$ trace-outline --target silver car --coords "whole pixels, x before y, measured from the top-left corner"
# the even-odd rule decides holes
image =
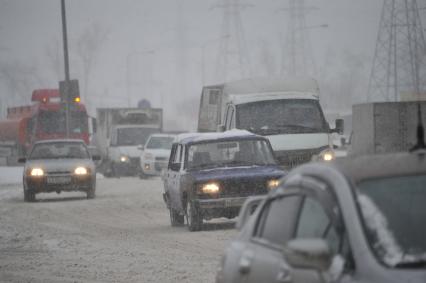
[[[237,228],[241,230],[237,237],[228,247],[222,259],[217,275],[217,282],[291,282],[295,283],[340,282],[399,282],[426,283],[426,152],[422,153],[402,153],[337,160],[331,163],[317,163],[307,164],[293,170],[282,180],[279,188],[265,197],[256,197],[246,202],[241,210]]]
[[[23,177],[24,201],[35,201],[35,197],[37,193],[46,192],[77,191],[82,191],[86,193],[88,198],[94,198],[96,186],[96,170],[92,159],[99,160],[98,156],[91,157],[86,146],[82,140],[49,140],[35,143],[33,146],[28,158],[20,158],[20,162],[25,162]]]

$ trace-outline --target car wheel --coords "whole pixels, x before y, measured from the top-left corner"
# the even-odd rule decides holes
[[[203,222],[202,217],[198,209],[197,209],[192,201],[188,200],[187,203],[186,207],[186,211],[187,223],[189,231],[197,231],[201,230],[202,222]]]
[[[95,189],[96,191],[95,187],[96,188],[94,184],[86,193],[87,195],[87,199],[94,199],[95,197]]]
[[[24,188],[24,201],[29,202],[34,202],[36,198],[35,197],[35,193],[28,190]]]
[[[171,226],[175,227],[176,226],[180,226],[184,224],[184,215],[179,214],[179,212],[178,212],[172,208],[169,208],[170,216]]]

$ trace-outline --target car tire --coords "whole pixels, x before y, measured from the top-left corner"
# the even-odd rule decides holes
[[[192,201],[188,200],[187,203],[186,208],[186,212],[187,224],[189,231],[193,232],[194,231],[200,231],[202,227],[203,219],[201,214]]]
[[[184,215],[179,214],[179,212],[178,212],[172,208],[169,208],[170,216],[171,226],[175,227],[178,226],[182,226],[184,223]]]
[[[95,193],[96,189],[95,185],[94,185],[86,192],[87,196],[87,199],[94,199],[96,195]]]
[[[27,202],[34,202],[36,200],[35,193],[31,191],[24,188],[24,201]]]

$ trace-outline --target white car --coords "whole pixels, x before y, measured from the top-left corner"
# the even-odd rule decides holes
[[[169,158],[172,145],[176,138],[176,135],[170,134],[152,134],[148,139],[143,149],[140,160],[141,164],[141,170],[140,177],[143,178],[147,176],[159,176],[164,168],[167,168]]]

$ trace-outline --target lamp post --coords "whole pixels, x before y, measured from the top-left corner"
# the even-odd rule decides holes
[[[131,94],[130,92],[131,86],[130,71],[130,67],[132,56],[137,55],[143,55],[147,54],[154,55],[156,51],[154,50],[147,50],[143,51],[137,51],[131,52],[127,54],[126,63],[126,68],[127,88],[127,103],[129,108],[131,105]],[[150,74],[152,77],[152,64],[150,64]]]
[[[69,138],[70,130],[70,117],[69,90],[69,84],[70,80],[69,69],[68,43],[67,36],[66,15],[65,0],[61,0],[61,5],[62,25],[63,41],[64,57],[65,79],[65,111],[66,133],[66,137]]]

